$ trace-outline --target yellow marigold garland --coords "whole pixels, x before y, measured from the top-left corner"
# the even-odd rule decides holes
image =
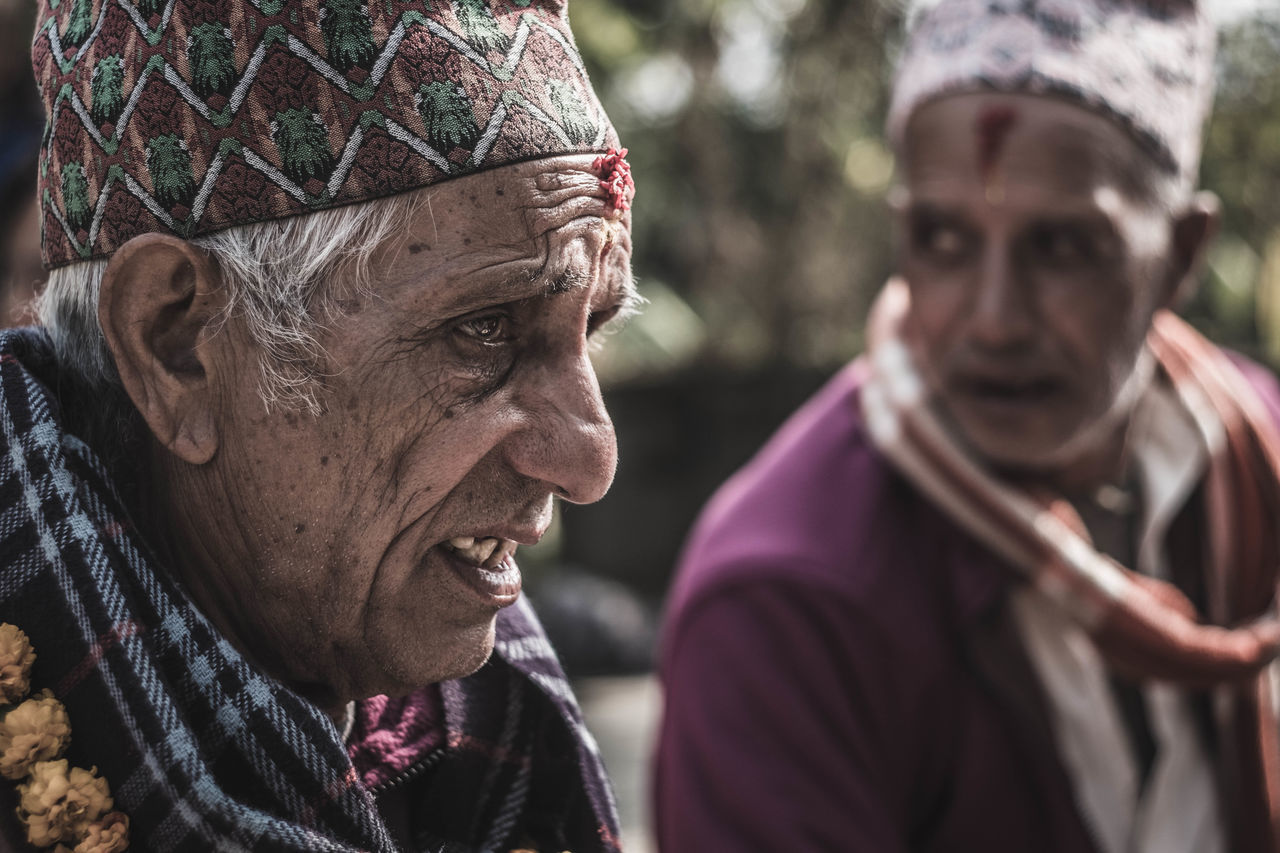
[[[16,626],[6,623],[0,623],[0,700],[7,704],[13,704],[26,696],[29,691],[30,672],[36,656],[27,636]]]
[[[19,804],[15,812],[26,829],[28,842],[37,847],[52,848],[53,853],[125,853],[129,843],[129,819],[122,811],[112,811],[113,801],[107,781],[97,775],[97,768],[70,767],[68,761],[60,757],[70,743],[71,731],[66,708],[47,689],[29,698],[31,669],[37,656],[25,633],[13,625],[0,622],[0,776],[18,782]],[[510,853],[537,853],[527,849],[516,849]]]
[[[49,690],[45,690],[39,695],[28,699],[7,712],[0,723],[0,776],[17,782],[28,776],[37,762],[49,761],[62,754],[70,740],[70,724],[65,709]]]
[[[26,829],[28,842],[37,847],[53,848],[55,853],[122,853],[129,847],[128,816],[114,810],[108,782],[97,775],[97,768],[71,767],[66,759],[60,758],[70,742],[71,730],[66,708],[47,689],[29,698],[31,669],[37,656],[24,632],[9,623],[0,623],[0,726],[0,775],[18,782],[19,804],[15,812]]]

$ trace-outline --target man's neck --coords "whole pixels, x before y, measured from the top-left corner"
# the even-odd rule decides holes
[[[995,473],[1007,481],[1031,487],[1045,488],[1069,498],[1092,494],[1103,486],[1120,486],[1129,480],[1130,467],[1129,438],[1132,420],[1127,418],[1116,425],[1116,427],[1067,463],[1044,469],[1031,469],[995,468]]]

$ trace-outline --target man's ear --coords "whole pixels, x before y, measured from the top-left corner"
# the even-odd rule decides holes
[[[149,233],[131,239],[110,257],[102,282],[98,308],[99,321],[125,390],[160,444],[191,465],[201,465],[213,458],[219,443],[212,376],[218,366],[215,348],[204,346],[214,331],[210,325],[225,303],[215,266],[202,250],[172,235]]]
[[[1221,218],[1221,205],[1217,196],[1211,192],[1201,191],[1195,194],[1185,208],[1175,215],[1172,228],[1170,273],[1165,305],[1174,309],[1192,297],[1199,286],[1199,277],[1208,249],[1217,233]]]

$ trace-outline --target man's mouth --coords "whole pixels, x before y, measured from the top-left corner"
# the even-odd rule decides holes
[[[513,556],[519,544],[513,540],[500,537],[487,537],[459,536],[441,543],[438,548],[444,555],[449,566],[467,585],[480,594],[487,601],[500,607],[508,606],[518,599],[522,586],[522,576]]]
[[[970,377],[959,377],[954,386],[965,396],[981,401],[1002,404],[1033,404],[1041,402],[1062,390],[1063,384],[1056,379],[1048,377]]]
[[[468,536],[454,538],[442,543],[442,547],[476,567],[492,570],[496,568],[509,558],[513,557],[519,544],[511,540],[494,537],[479,538]]]

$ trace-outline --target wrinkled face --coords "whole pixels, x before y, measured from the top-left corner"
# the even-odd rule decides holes
[[[266,412],[250,381],[251,355],[246,351],[213,467],[252,575],[231,618],[233,635],[288,680],[341,700],[384,692],[396,693],[474,671],[491,652],[497,610],[516,601],[521,586],[514,547],[539,541],[551,520],[553,499],[592,502],[604,495],[615,473],[615,439],[588,356],[593,334],[632,299],[628,220],[610,221],[587,156],[546,159],[478,174],[429,189],[406,233],[376,258],[373,293],[355,299],[324,342],[331,357],[322,414]]]
[[[1170,300],[1177,283],[1170,274],[1170,215],[1134,185],[1149,172],[1135,143],[1102,116],[1046,98],[976,94],[952,96],[924,105],[912,118],[903,147],[905,182],[900,211],[900,270],[909,285],[913,304],[905,332],[945,414],[977,454],[996,464],[1029,470],[1060,463],[1059,455],[1111,408],[1132,369],[1154,311]]]

